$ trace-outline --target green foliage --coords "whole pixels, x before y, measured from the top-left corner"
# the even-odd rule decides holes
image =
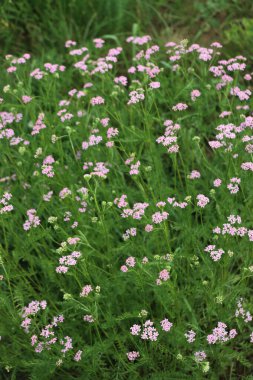
[[[249,0],[196,0],[190,1],[172,0],[83,0],[21,0],[17,1],[11,0],[1,0],[0,13],[0,40],[4,53],[28,51],[38,54],[51,50],[53,55],[55,51],[63,53],[63,43],[70,38],[76,39],[84,44],[92,38],[108,34],[125,36],[130,34],[134,25],[138,25],[139,31],[164,38],[182,39],[190,37],[199,41],[221,40],[225,43],[225,35],[227,38],[228,48],[227,52],[237,52],[238,46],[232,45],[237,43],[245,49],[251,49],[250,38],[252,31],[253,3]]]
[[[251,57],[253,56],[253,43],[252,45],[253,37],[253,18],[242,18],[233,23],[229,22],[227,30],[225,30],[225,37],[230,46],[235,46],[238,48],[240,48],[244,50],[242,51],[246,51],[248,56]]]
[[[247,83],[239,72],[229,72],[233,79],[217,92],[216,87],[220,80],[208,71],[221,57],[214,55],[211,61],[204,62],[195,55],[182,55],[177,71],[163,47],[165,42],[173,40],[177,42],[186,37],[197,43],[217,40],[226,45],[221,58],[241,54],[252,59],[253,19],[251,1],[227,0],[190,1],[140,0],[22,0],[18,1],[2,0],[0,6],[1,74],[0,112],[23,113],[22,121],[9,125],[22,140],[12,145],[0,135],[0,200],[5,192],[11,192],[13,211],[0,215],[0,379],[63,380],[81,379],[156,380],[191,379],[252,380],[252,324],[234,316],[238,300],[243,297],[243,307],[253,315],[251,287],[253,278],[252,243],[247,236],[213,235],[212,229],[225,223],[229,215],[240,215],[244,228],[252,229],[252,172],[240,169],[243,162],[252,162],[251,146],[247,150],[241,137],[251,133],[251,127],[227,141],[226,149],[212,150],[208,142],[215,139],[216,127],[221,124],[241,125],[252,109],[252,97],[244,103],[230,93],[231,88],[248,86],[252,92],[252,81]],[[134,77],[126,71],[137,64],[135,53],[148,47],[125,44],[125,38],[149,33],[156,37],[161,49],[147,62],[142,56],[138,62],[149,67],[156,64],[161,70],[157,78],[162,86],[157,89],[150,89],[150,77],[144,72],[137,72]],[[38,335],[55,317],[63,313],[65,321],[55,328],[57,343],[38,354],[31,344],[31,336]],[[181,126],[177,136],[180,150],[177,154],[169,154],[166,147],[155,142],[164,132],[164,121],[169,119]],[[150,205],[141,220],[121,217],[122,211],[113,202],[126,193],[130,209],[135,203],[146,202]],[[81,71],[72,66],[80,59],[67,54],[64,45],[67,39],[78,40],[78,46],[86,46],[91,56],[87,61],[88,71]],[[117,65],[104,73],[90,74],[100,56],[105,57],[109,48],[125,46]],[[227,342],[208,345],[206,339],[220,320],[239,334]],[[158,341],[147,341],[130,334],[130,327],[137,323],[142,326],[150,318],[159,332]],[[27,334],[21,326],[25,306],[34,301],[47,300],[47,307],[31,317],[31,327]],[[25,52],[32,52],[32,61],[19,65],[16,73],[6,74],[10,58],[3,58],[7,52],[19,56]],[[45,75],[40,81],[29,76],[36,67],[44,71],[45,62],[64,64],[67,71]],[[75,250],[82,254],[66,274],[55,272],[61,257],[70,255]],[[104,162],[109,171],[106,179],[88,175],[92,170],[83,168],[84,162]],[[110,118],[109,127],[117,128],[120,133],[113,138],[114,146],[109,149],[105,144],[109,139],[99,120],[106,117]],[[26,232],[23,227],[29,209],[36,209],[41,225]],[[225,250],[220,260],[214,262],[203,248],[212,243]],[[146,98],[138,104],[128,105],[129,93],[141,87]],[[132,155],[141,162],[139,175],[130,175],[126,161]],[[55,175],[51,178],[43,174],[43,160],[52,154],[54,161],[53,166]],[[58,114],[62,99],[71,101],[66,107],[74,117],[63,122]],[[103,143],[82,150],[82,145],[93,133],[102,135]],[[40,113],[44,113],[45,128],[32,137],[31,131]],[[230,194],[227,186],[232,177],[241,177],[238,194]],[[169,211],[168,219],[158,224],[152,223],[152,216],[156,211]],[[73,348],[63,356],[61,341],[66,335],[73,339]],[[120,269],[128,257],[134,257],[137,264],[125,273]],[[197,205],[196,196],[203,194],[209,198],[209,202],[203,210]],[[157,286],[158,274],[164,269],[170,272],[170,279]],[[187,203],[186,208],[173,207],[167,200],[168,196]],[[163,331],[159,323],[166,317],[174,324],[169,332]],[[101,50],[95,49],[92,38],[103,37],[106,45]],[[92,107],[89,101],[96,96],[102,96],[106,104]],[[113,78],[126,74],[128,86],[116,85]],[[190,105],[186,111],[173,111],[172,107],[181,101]],[[196,340],[189,345],[184,334],[190,330],[196,331]],[[137,236],[124,240],[126,229],[137,227]],[[86,297],[79,297],[83,287],[89,283],[94,290]],[[207,359],[199,363],[194,357],[194,352],[206,351]],[[125,354],[130,351],[138,351],[141,356],[131,363]],[[73,88],[85,92],[83,97],[69,96],[68,92]],[[201,171],[201,178],[194,180],[188,178],[193,169]],[[197,88],[202,95],[194,102],[189,94]],[[30,95],[33,100],[26,105],[22,102],[22,95]],[[212,181],[221,177],[222,187],[214,188]],[[218,117],[223,110],[232,112],[225,120]],[[67,187],[71,193],[61,199],[59,192]],[[184,39],[177,48],[183,53],[188,42]],[[81,361],[72,359],[78,350],[83,350]],[[42,197],[53,190],[52,199],[47,203]],[[68,238],[80,238],[76,245],[69,245]],[[154,230],[150,233],[145,232],[146,224],[153,224]],[[91,324],[83,320],[84,315],[92,316],[94,320]],[[83,84],[91,81],[95,86],[83,90]],[[167,202],[165,208],[155,205],[161,201]],[[235,107],[249,104],[249,110]],[[250,60],[246,72],[252,72]],[[86,211],[80,212],[81,200]],[[84,187],[88,191],[82,194],[79,190]],[[141,262],[146,256],[149,263]],[[78,221],[76,228],[70,226]]]

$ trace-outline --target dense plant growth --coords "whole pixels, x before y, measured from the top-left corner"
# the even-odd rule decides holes
[[[159,44],[147,36],[130,36],[125,42],[109,35],[107,39],[97,38],[83,47],[71,39],[65,42],[65,58],[48,62],[25,53],[19,56],[7,55],[3,64],[0,106],[1,170],[0,182],[1,292],[0,348],[3,379],[190,379],[251,379],[253,350],[252,303],[253,247],[252,193],[253,159],[252,76],[245,57],[240,55],[226,60],[222,54],[222,45],[216,41],[206,48],[185,41]]]

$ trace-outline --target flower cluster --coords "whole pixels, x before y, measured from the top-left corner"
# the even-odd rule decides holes
[[[180,125],[176,123],[174,124],[172,120],[167,120],[163,123],[166,128],[164,134],[156,139],[157,144],[162,144],[163,146],[168,147],[168,153],[177,153],[179,149],[179,147],[177,143],[177,136],[176,134],[180,128]]]
[[[128,358],[129,361],[134,361],[140,356],[139,352],[135,351],[130,351],[132,352],[129,352],[126,354]]]
[[[93,290],[92,286],[90,285],[85,285],[82,289],[81,294],[80,292],[80,297],[87,297]]]
[[[12,211],[14,207],[12,206],[14,205],[10,204],[10,201],[12,197],[12,194],[10,193],[5,192],[0,200],[0,204],[1,206],[0,210],[0,214],[4,214]]]
[[[70,254],[71,255],[66,256],[62,256],[59,260],[59,264],[61,264],[56,268],[56,272],[59,273],[64,273],[68,272],[69,268],[69,267],[74,266],[77,264],[77,258],[78,260],[81,256],[81,253],[77,251],[75,251]]]
[[[232,339],[237,335],[237,331],[234,329],[227,331],[227,326],[226,324],[222,322],[218,322],[218,323],[217,327],[213,329],[212,334],[209,334],[207,337],[207,341],[209,344],[213,344],[221,342],[226,342]]]
[[[23,225],[23,229],[26,231],[30,230],[31,228],[35,228],[39,226],[40,224],[40,220],[38,216],[36,215],[37,211],[34,209],[29,209],[31,210],[27,210],[26,215],[27,213],[28,218]]]
[[[45,310],[47,306],[47,302],[44,300],[42,301],[33,301],[28,304],[28,306],[24,307],[22,311],[22,316],[23,322],[22,320],[21,326],[25,331],[27,333],[29,332],[29,328],[32,322],[32,319],[29,317],[32,317],[36,315],[41,310]]]
[[[212,261],[219,261],[224,253],[225,253],[223,249],[216,249],[216,246],[214,245],[210,245],[208,246],[203,250],[206,252],[210,253],[210,257],[214,260]]]

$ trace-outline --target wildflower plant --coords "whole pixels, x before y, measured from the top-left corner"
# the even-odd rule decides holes
[[[216,41],[206,48],[188,41],[160,43],[145,35],[128,37],[124,42],[106,35],[83,45],[70,39],[65,44],[65,55],[57,58],[38,59],[26,52],[18,56],[7,55],[1,65],[0,124],[1,164],[0,187],[0,278],[1,296],[0,350],[2,378],[61,379],[126,379],[157,378],[228,379],[247,378],[252,374],[253,336],[252,314],[253,238],[252,206],[253,156],[252,74],[247,59],[240,55],[228,58],[223,55],[222,45]]]

